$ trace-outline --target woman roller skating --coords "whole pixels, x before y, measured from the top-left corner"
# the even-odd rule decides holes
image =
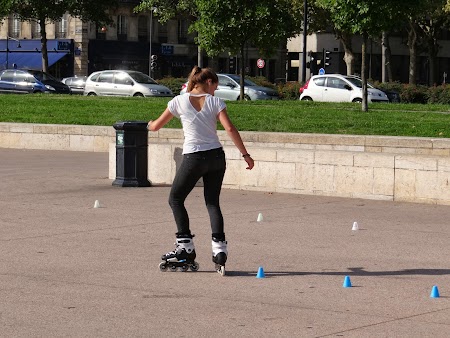
[[[219,121],[247,163],[246,169],[252,170],[255,162],[247,152],[239,133],[229,118],[224,100],[213,96],[218,84],[218,77],[211,69],[195,66],[190,74],[187,93],[175,97],[169,102],[168,106],[158,119],[148,122],[148,130],[157,131],[165,125],[175,116],[181,120],[184,134],[183,159],[174,179],[169,198],[169,204],[172,209],[177,227],[175,249],[163,255],[159,268],[163,271],[169,269],[173,271],[179,269],[183,271],[189,270],[198,271],[199,264],[195,262],[196,254],[190,227],[188,215],[184,205],[185,200],[199,179],[203,177],[205,203],[209,214],[212,233],[212,259],[215,264],[216,269],[221,275],[225,275],[225,265],[228,253],[224,230],[224,222],[219,202],[219,198],[226,166],[224,152],[218,138],[216,128]]]

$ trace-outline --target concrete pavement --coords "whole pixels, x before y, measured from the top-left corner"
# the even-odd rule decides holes
[[[159,272],[160,254],[173,249],[175,226],[167,200],[170,187],[130,188],[113,187],[108,177],[108,153],[0,149],[0,337],[209,337],[214,336],[275,337],[447,337],[450,330],[450,206],[444,206],[230,190],[223,190],[222,203],[229,249],[228,276],[222,277],[212,270],[209,220],[203,203],[202,188],[196,188],[187,200],[200,268],[199,272]],[[433,285],[438,285],[441,298],[429,298]],[[353,288],[343,288],[342,284],[346,275],[351,277]],[[264,268],[266,279],[255,278],[259,265]],[[354,220],[358,222],[360,230],[351,231]],[[262,213],[264,222],[256,222],[258,213]],[[101,208],[94,208],[95,199],[100,202]]]

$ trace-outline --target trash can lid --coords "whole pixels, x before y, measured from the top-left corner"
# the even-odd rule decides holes
[[[147,130],[147,127],[148,121],[118,121],[113,125],[114,129],[119,130]]]

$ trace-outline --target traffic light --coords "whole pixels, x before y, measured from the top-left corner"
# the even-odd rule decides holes
[[[151,62],[150,67],[151,65],[151,70],[155,70],[157,66],[157,63],[156,62],[158,58],[157,55],[151,55]]]
[[[322,66],[324,69],[328,66],[330,66],[330,61],[331,59],[330,54],[331,52],[324,48],[323,51],[322,62]]]

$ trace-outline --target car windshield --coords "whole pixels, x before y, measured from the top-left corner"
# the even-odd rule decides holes
[[[354,85],[359,88],[362,88],[362,80],[358,78],[354,77],[345,77],[346,80],[350,82]],[[373,86],[369,83],[367,83],[367,84],[369,88],[373,88]]]
[[[249,80],[244,78],[244,86],[257,86],[257,84]],[[240,76],[236,75],[227,75],[231,78],[239,84],[240,84]]]
[[[137,83],[146,84],[157,84],[157,82],[150,77],[143,73],[139,72],[128,72],[128,73]]]

